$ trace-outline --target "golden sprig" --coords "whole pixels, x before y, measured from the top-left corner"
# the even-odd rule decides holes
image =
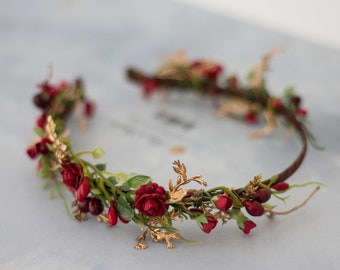
[[[174,186],[172,180],[169,180],[169,198],[170,196],[169,202],[171,203],[175,203],[180,201],[187,195],[189,190],[185,189],[182,189],[181,187],[190,183],[191,182],[196,182],[205,187],[207,186],[207,182],[203,180],[201,176],[199,175],[194,176],[190,178],[188,178],[186,173],[187,173],[185,165],[178,160],[173,162],[173,167],[174,171],[178,174],[176,186],[175,184]]]
[[[249,183],[246,188],[244,193],[245,197],[252,197],[255,193],[257,190],[262,179],[262,175],[256,175],[258,176],[254,176],[254,177]]]
[[[67,151],[67,145],[61,141],[55,130],[56,129],[56,125],[54,121],[53,120],[51,115],[47,116],[47,121],[45,126],[45,130],[47,134],[47,136],[52,143],[52,145],[55,151],[55,155],[56,159],[58,165],[61,166],[69,161],[69,159]]]

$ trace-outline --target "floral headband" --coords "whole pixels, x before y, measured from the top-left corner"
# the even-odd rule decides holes
[[[129,79],[141,85],[144,97],[150,97],[154,92],[175,91],[193,91],[211,97],[219,115],[229,115],[248,123],[258,122],[263,117],[267,122],[263,128],[252,133],[252,137],[269,135],[279,123],[294,131],[301,139],[302,147],[297,157],[287,168],[267,179],[263,179],[262,175],[258,175],[239,188],[220,186],[207,188],[207,183],[200,175],[188,176],[186,166],[179,161],[173,161],[173,169],[177,177],[175,181],[169,180],[168,189],[153,181],[151,177],[137,174],[113,173],[106,170],[105,164],[94,164],[85,159],[84,155],[89,155],[96,159],[104,156],[104,150],[99,147],[91,151],[76,152],[67,136],[66,122],[71,114],[75,113],[82,127],[86,127],[86,118],[94,115],[94,104],[85,95],[82,79],[77,79],[74,83],[62,82],[55,85],[48,80],[39,85],[40,91],[34,98],[34,103],[41,111],[41,116],[37,119],[34,131],[40,138],[27,148],[27,153],[32,160],[38,158],[37,175],[46,180],[46,186],[54,185],[67,206],[68,204],[62,192],[63,185],[76,197],[72,203],[73,213],[66,207],[69,214],[80,221],[86,221],[89,213],[97,217],[98,221],[113,227],[119,222],[124,223],[134,222],[144,231],[137,238],[136,250],[147,248],[146,238],[148,234],[154,242],[166,242],[168,248],[174,248],[173,239],[186,240],[173,225],[174,221],[194,221],[203,232],[210,233],[220,221],[223,225],[231,220],[235,220],[239,229],[246,235],[257,226],[250,217],[269,216],[287,214],[300,208],[313,196],[320,187],[318,182],[290,185],[286,181],[300,166],[306,154],[308,141],[317,146],[306,126],[307,110],[303,107],[301,98],[290,88],[286,90],[283,97],[271,96],[266,87],[264,73],[268,68],[268,62],[277,50],[273,50],[265,55],[249,74],[247,82],[243,85],[235,75],[222,77],[223,67],[215,62],[202,60],[190,61],[181,51],[169,59],[152,75],[148,75],[134,69],[128,69],[127,74]],[[300,204],[291,209],[281,212],[273,210],[275,206],[269,202],[272,197],[285,201],[285,193],[293,188],[316,184],[314,191]],[[185,187],[190,183],[196,183],[197,189]]]

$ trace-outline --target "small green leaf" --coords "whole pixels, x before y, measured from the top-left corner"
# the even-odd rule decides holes
[[[111,184],[115,186],[115,185],[119,184],[118,183],[115,176],[111,176],[106,179],[109,180]]]
[[[60,141],[68,145],[70,145],[72,142],[72,140],[68,138],[64,137],[60,137]]]
[[[199,222],[203,224],[207,224],[208,222],[208,221],[205,215],[201,214],[202,215],[199,215],[195,218],[197,222]]]
[[[149,176],[133,174],[131,174],[127,176],[127,182],[128,186],[132,188],[137,189],[142,185],[144,184],[148,184],[152,182],[152,180]]]
[[[47,156],[45,156],[40,158],[39,163],[41,164],[41,168],[39,169],[37,173],[38,177],[43,178],[49,178],[51,174],[51,173],[49,165],[49,160]]]
[[[100,190],[97,188],[92,188],[91,191],[91,193],[95,195],[99,195],[102,194],[101,190]]]
[[[134,211],[127,200],[124,196],[120,196],[117,201],[117,211],[119,212],[120,216],[127,220],[131,220],[134,216]]]
[[[122,183],[126,182],[127,178],[128,175],[122,172],[121,172],[119,173],[118,173],[114,175],[116,179],[116,180],[118,183]]]
[[[45,131],[42,129],[38,127],[36,127],[33,129],[36,134],[40,137],[44,137],[45,135]]]
[[[292,86],[288,87],[284,90],[284,98],[288,99],[294,94],[295,90],[296,89]]]
[[[241,230],[244,229],[244,222],[248,220],[246,216],[244,216],[244,214],[238,209],[231,209],[233,210],[229,210],[228,213],[231,217],[232,219],[236,220],[238,226]]]
[[[93,158],[97,159],[103,157],[105,154],[104,150],[100,147],[96,147],[92,152],[92,154]]]
[[[100,163],[98,164],[95,165],[95,166],[98,170],[103,171],[106,169],[106,164]]]

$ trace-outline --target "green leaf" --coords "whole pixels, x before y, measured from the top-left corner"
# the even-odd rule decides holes
[[[103,171],[106,169],[106,164],[100,163],[98,164],[95,165],[95,166],[98,170]]]
[[[134,174],[129,174],[127,177],[127,185],[132,188],[137,189],[142,185],[144,184],[148,184],[152,182],[152,180],[149,176]]]
[[[294,86],[289,86],[291,87],[287,87],[284,91],[284,98],[288,99],[294,94],[295,90]]]
[[[60,141],[68,145],[70,145],[72,143],[71,139],[64,137],[60,137]]]
[[[127,220],[131,220],[134,216],[134,211],[133,209],[125,197],[126,196],[120,196],[117,201],[117,211],[119,212],[120,216]]]
[[[111,184],[115,186],[115,185],[119,184],[118,183],[115,176],[111,176],[106,179],[109,180]]]
[[[49,165],[49,161],[47,157],[41,157],[39,161],[41,165],[41,167],[38,171],[37,173],[38,177],[43,178],[49,178],[51,174],[50,168]]]
[[[103,157],[105,155],[105,151],[100,147],[96,147],[92,152],[92,154],[93,158],[97,159]]]
[[[36,134],[40,137],[44,137],[45,135],[45,131],[42,129],[38,127],[36,127],[33,129]]]
[[[91,191],[91,193],[95,195],[99,195],[102,194],[101,190],[100,190],[97,188],[92,188]]]
[[[204,223],[202,224],[207,224],[208,222],[208,221],[205,215],[204,214],[200,214],[202,215],[199,215],[195,218],[197,222],[202,223],[200,224]]]
[[[244,227],[244,222],[248,220],[249,219],[245,216],[244,215],[239,209],[232,209],[227,212],[231,217],[232,219],[236,220],[238,227],[242,230]]]
[[[116,180],[118,183],[122,183],[126,182],[127,178],[128,175],[122,172],[121,172],[119,173],[118,173],[114,175],[116,179]]]

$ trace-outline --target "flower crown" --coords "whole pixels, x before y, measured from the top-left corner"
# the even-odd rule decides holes
[[[85,95],[82,80],[78,79],[73,83],[64,82],[54,85],[48,80],[39,85],[40,91],[34,98],[34,104],[43,112],[37,120],[34,131],[40,138],[27,149],[27,153],[31,159],[39,158],[37,170],[38,176],[47,180],[46,185],[54,184],[64,201],[68,205],[61,189],[62,183],[76,197],[72,203],[73,213],[67,208],[69,214],[81,222],[88,219],[87,213],[97,216],[98,221],[114,227],[119,221],[123,223],[135,222],[140,226],[143,232],[137,239],[136,249],[143,249],[147,247],[146,238],[148,234],[154,242],[166,242],[168,248],[174,248],[173,239],[188,241],[173,226],[173,221],[193,220],[203,232],[210,233],[216,226],[219,221],[223,224],[230,220],[235,220],[238,227],[245,235],[257,226],[249,216],[258,217],[266,214],[270,216],[290,213],[298,209],[306,203],[319,188],[319,183],[311,182],[300,185],[290,185],[285,181],[299,168],[306,154],[308,139],[314,144],[313,138],[306,128],[307,111],[302,106],[301,98],[293,93],[293,88],[288,88],[282,98],[270,95],[265,84],[264,73],[268,67],[268,61],[276,51],[271,51],[263,57],[249,74],[247,83],[241,84],[234,74],[222,79],[223,67],[218,63],[203,60],[189,61],[183,53],[177,53],[151,76],[131,68],[127,72],[129,79],[138,83],[142,86],[144,96],[148,97],[154,92],[175,90],[180,91],[193,91],[211,96],[219,115],[230,115],[249,123],[258,122],[262,116],[266,121],[265,127],[252,133],[253,136],[269,135],[277,125],[279,120],[288,128],[292,129],[301,139],[302,147],[297,157],[289,167],[265,180],[259,174],[239,188],[220,186],[209,188],[200,175],[188,177],[186,166],[179,161],[173,161],[173,169],[177,176],[176,181],[169,180],[168,190],[156,183],[148,176],[136,174],[114,173],[107,171],[104,164],[93,164],[82,157],[87,154],[97,159],[104,155],[103,149],[99,147],[91,151],[74,152],[71,140],[67,138],[66,122],[72,112],[75,112],[82,127],[86,127],[86,117],[91,117],[94,113],[94,104]],[[285,202],[284,192],[296,187],[304,187],[313,184],[317,185],[311,195],[300,204],[284,212],[274,211],[274,205],[268,203],[272,196]],[[190,183],[196,183],[200,188],[185,188]]]

